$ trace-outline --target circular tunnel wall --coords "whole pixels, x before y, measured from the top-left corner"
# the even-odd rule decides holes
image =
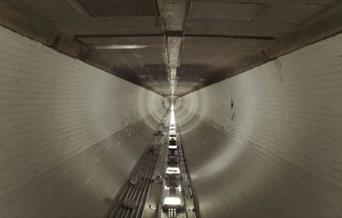
[[[27,38],[0,27],[0,172],[0,217],[40,217],[44,218],[77,217],[106,217],[113,205],[113,200],[151,139],[157,125],[166,110],[162,103],[161,96],[113,76],[103,71],[57,52]]]
[[[281,217],[302,218],[325,217],[342,217],[342,208],[340,202],[342,202],[342,137],[342,121],[341,98],[342,89],[341,54],[342,35],[339,35],[304,48],[226,80],[183,97],[176,113],[179,120],[187,130],[183,137],[185,155],[193,182],[193,186],[198,200],[202,217],[267,218]]]
[[[207,96],[205,93],[200,93],[196,92],[196,93],[191,94],[191,97],[179,97],[175,99],[174,107],[175,111],[176,118],[177,124],[180,128],[183,134],[184,134],[195,129],[200,124],[204,117],[207,110],[208,105]]]

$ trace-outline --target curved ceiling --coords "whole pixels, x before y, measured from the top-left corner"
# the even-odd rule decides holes
[[[143,2],[136,0],[101,1],[81,0],[18,0],[14,1],[1,1],[0,6],[0,20],[2,24],[24,34],[34,38],[60,51],[80,59],[136,84],[141,85],[163,95],[171,95],[169,82],[172,78],[172,70],[178,73],[173,75],[177,80],[177,87],[175,94],[180,96],[236,74],[308,44],[341,31],[342,7],[341,1],[327,0],[305,0],[291,1],[269,0],[221,0],[217,1],[207,0],[178,0],[174,1],[158,0],[147,0]]]

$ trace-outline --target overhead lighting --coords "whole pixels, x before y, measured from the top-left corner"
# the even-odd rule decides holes
[[[178,197],[165,197],[164,200],[164,205],[177,206],[181,205],[181,199]]]
[[[180,171],[179,167],[167,167],[166,172],[166,174],[180,174]]]
[[[175,115],[173,103],[171,106],[170,120],[170,124],[173,125],[177,124],[176,123]]]
[[[170,145],[169,144],[168,149],[177,149],[177,145]]]
[[[97,45],[91,46],[95,49],[102,50],[118,50],[122,49],[120,50],[131,49],[142,49],[148,47],[147,45],[141,45],[125,44],[127,45],[120,44],[122,45],[116,44],[112,44],[114,45]]]

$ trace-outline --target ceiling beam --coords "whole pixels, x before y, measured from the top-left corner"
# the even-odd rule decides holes
[[[126,38],[133,37],[181,37],[192,37],[211,38],[219,38],[238,39],[242,39],[263,40],[274,40],[278,39],[276,37],[268,36],[262,36],[242,35],[235,35],[215,34],[189,34],[185,33],[182,31],[167,31],[163,34],[117,34],[99,35],[93,34],[95,35],[77,35],[74,37],[78,39],[87,38],[117,38],[122,37]]]

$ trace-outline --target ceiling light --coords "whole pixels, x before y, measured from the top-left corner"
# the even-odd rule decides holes
[[[148,47],[147,45],[135,45],[133,44],[129,45],[131,44],[124,45],[114,44],[112,45],[97,45],[91,46],[95,49],[102,50],[116,50],[114,49],[118,50],[123,49],[121,50],[128,49],[142,49]]]
[[[177,149],[177,145],[170,145],[169,144],[168,149]]]
[[[180,171],[179,167],[167,167],[166,172],[166,174],[179,174],[180,172]]]
[[[165,197],[164,200],[164,205],[176,206],[181,205],[181,199],[178,197]]]

